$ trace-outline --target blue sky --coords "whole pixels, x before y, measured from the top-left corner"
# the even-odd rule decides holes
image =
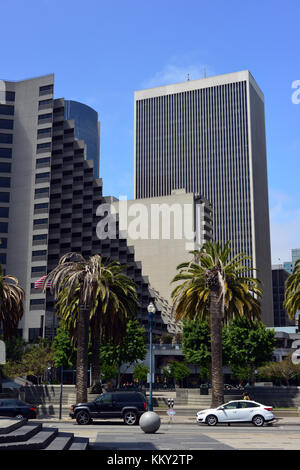
[[[205,68],[208,76],[249,69],[258,83],[265,96],[272,262],[277,263],[291,258],[290,248],[300,247],[300,104],[292,103],[292,83],[300,78],[299,54],[300,4],[298,0],[281,1],[261,0],[242,1],[232,0],[185,0],[112,1],[92,0],[1,0],[1,36],[0,79],[19,80],[55,72],[55,96],[84,102],[97,110],[101,124],[101,148],[100,175],[103,179],[105,195],[126,195],[131,199],[133,194],[133,93],[138,89],[183,81],[189,73],[191,79],[202,78]]]

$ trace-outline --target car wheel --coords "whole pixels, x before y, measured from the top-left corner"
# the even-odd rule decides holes
[[[125,424],[130,425],[134,425],[138,423],[138,417],[136,413],[136,412],[130,410],[130,411],[125,412],[123,417],[124,421]]]
[[[257,415],[253,417],[252,421],[253,425],[258,426],[256,427],[260,427],[264,425],[264,420],[263,416],[259,415]]]
[[[216,416],[214,415],[211,415],[207,416],[206,420],[206,424],[210,426],[215,426],[218,422],[218,420]]]
[[[76,418],[77,424],[82,425],[86,425],[90,423],[91,421],[91,420],[90,416],[88,412],[84,410],[83,410],[81,411],[80,411],[76,414]]]
[[[24,419],[25,417],[21,414],[17,414],[15,417],[18,419]]]

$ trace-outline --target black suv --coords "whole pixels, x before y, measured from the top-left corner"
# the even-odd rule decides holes
[[[98,396],[94,401],[86,403],[81,403],[71,406],[70,418],[74,419],[75,418],[78,424],[83,425],[91,423],[94,418],[105,419],[118,418],[122,418],[127,425],[133,425],[138,424],[140,416],[147,410],[147,405],[146,400],[143,394],[139,392],[124,392],[114,392],[104,393]]]

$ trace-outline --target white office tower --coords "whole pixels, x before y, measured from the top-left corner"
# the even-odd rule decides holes
[[[212,204],[214,240],[224,242],[231,240],[232,254],[245,253],[252,257],[252,265],[257,271],[257,277],[263,282],[262,320],[269,326],[273,325],[272,281],[271,266],[267,171],[264,104],[264,96],[249,71],[240,72],[194,80],[135,92],[134,157],[135,161],[134,194],[135,199],[166,196],[171,194],[173,190],[185,189],[187,193],[200,194]]]

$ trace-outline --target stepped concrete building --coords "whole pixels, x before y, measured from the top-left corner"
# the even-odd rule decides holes
[[[230,239],[232,248],[232,255],[243,252],[252,258],[252,265],[257,271],[257,277],[263,282],[262,320],[269,326],[273,325],[272,283],[270,245],[267,169],[265,131],[264,96],[251,74],[247,71],[234,73],[144,90],[136,91],[134,101],[134,164],[135,168],[134,185],[134,195],[135,199],[158,197],[171,195],[173,190],[185,189],[187,193],[199,193],[212,204],[214,240],[224,243]]]
[[[116,259],[127,266],[127,273],[137,284],[140,307],[139,312],[139,320],[147,329],[148,323],[147,305],[157,298],[146,277],[142,276],[141,263],[135,261],[134,248],[127,245],[127,239],[120,239],[117,225],[115,238],[98,239],[96,228],[100,219],[96,210],[108,201],[102,194],[102,180],[94,177],[99,152],[91,159],[87,157],[88,144],[78,136],[84,134],[84,121],[81,121],[80,133],[76,133],[76,119],[66,119],[70,114],[69,103],[62,99],[54,99],[54,74],[45,76],[18,82],[0,81],[0,238],[2,242],[0,246],[1,263],[6,273],[17,277],[26,294],[23,317],[20,324],[21,332],[25,340],[32,340],[39,336],[54,337],[57,326],[57,320],[54,309],[54,302],[49,292],[44,293],[39,289],[35,289],[35,282],[56,266],[61,256],[68,252],[80,252],[86,257],[99,252],[105,259]],[[167,331],[167,326],[162,319],[161,312],[169,309],[168,304],[158,302],[152,332],[157,335]],[[98,126],[94,125],[94,138],[98,136]],[[83,105],[77,103],[76,108],[85,109]],[[87,122],[90,132],[90,121]]]
[[[142,266],[142,272],[147,276],[152,287],[171,305],[172,303],[171,293],[175,286],[172,281],[177,273],[177,266],[183,262],[191,260],[192,256],[189,251],[197,249],[206,241],[212,240],[213,234],[212,222],[213,218],[212,209],[208,201],[198,195],[187,193],[183,190],[174,190],[170,196],[147,198],[136,200],[115,202],[114,206],[119,216],[119,229],[129,244],[133,246],[136,259],[140,261]]]

